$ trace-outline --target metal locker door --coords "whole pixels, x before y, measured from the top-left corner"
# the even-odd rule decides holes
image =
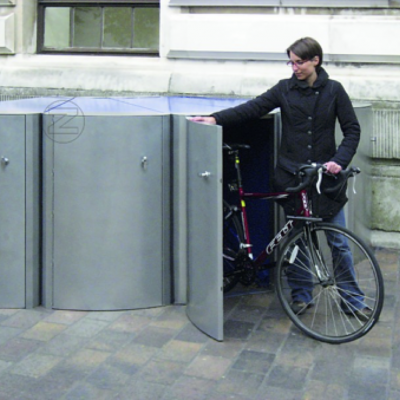
[[[0,234],[0,308],[25,308],[25,303],[25,188],[25,115],[11,116],[1,115],[0,120]]]
[[[45,208],[48,221],[46,225],[45,262],[46,307],[66,309],[107,310],[142,308],[163,305],[164,276],[167,272],[168,254],[164,254],[164,240],[163,225],[168,218],[163,212],[164,189],[163,170],[169,164],[162,149],[166,138],[165,126],[169,127],[169,120],[161,116],[86,116],[84,130],[75,140],[65,143],[57,142],[47,135],[45,139],[46,158],[45,167],[47,188]],[[45,126],[51,126],[52,114],[45,117]]]
[[[187,161],[188,177],[187,187],[188,221],[188,295],[187,314],[190,320],[202,331],[217,340],[223,340],[223,306],[222,269],[222,133],[222,127],[195,123],[188,121],[187,129],[188,135],[187,139],[188,145]]]

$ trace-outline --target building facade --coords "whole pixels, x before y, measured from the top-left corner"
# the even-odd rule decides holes
[[[81,0],[0,0],[0,100],[51,95],[73,96],[182,95],[247,98],[260,94],[281,79],[289,76],[292,72],[286,65],[286,47],[302,36],[312,36],[320,42],[324,50],[324,64],[331,78],[339,80],[345,87],[353,101],[372,104],[373,113],[373,131],[370,154],[373,169],[372,190],[372,216],[373,244],[400,248],[400,90],[400,1],[384,0],[125,0],[102,1]]]

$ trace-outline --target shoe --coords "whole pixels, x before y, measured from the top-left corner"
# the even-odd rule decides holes
[[[366,307],[364,308],[359,310],[355,310],[351,311],[349,310],[345,311],[346,314],[357,318],[361,321],[365,322],[371,319],[373,312],[373,310],[368,307]]]
[[[308,308],[312,307],[312,303],[307,303],[303,301],[293,301],[290,305],[291,308],[293,312],[297,315],[301,315],[305,313]]]

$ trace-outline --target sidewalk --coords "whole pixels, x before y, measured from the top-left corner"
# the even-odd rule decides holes
[[[214,341],[197,330],[186,317],[184,306],[171,306],[144,310],[109,312],[83,312],[48,310],[40,307],[32,310],[0,310],[0,400],[238,400],[398,400],[400,396],[400,306],[399,283],[400,251],[380,250],[376,252],[385,278],[386,300],[380,321],[367,336],[355,342],[341,345],[324,344],[305,337],[295,328],[284,314],[273,293],[225,298],[225,341],[221,343]]]

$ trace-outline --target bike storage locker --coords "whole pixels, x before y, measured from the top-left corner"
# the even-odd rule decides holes
[[[279,142],[280,123],[279,112],[245,126],[230,128],[195,123],[188,120],[188,115],[205,115],[241,103],[245,100],[172,97],[150,97],[146,98],[41,98],[0,103],[0,147],[1,199],[0,224],[0,307],[32,307],[40,303],[49,308],[88,310],[109,310],[143,308],[174,304],[186,304],[189,319],[202,331],[218,340],[223,340],[222,247],[222,196],[232,196],[223,185],[229,170],[222,148],[223,141],[250,144],[251,150],[241,155],[244,181],[250,191],[267,191]],[[348,227],[368,241],[371,197],[368,193],[370,174],[371,107],[366,105],[356,105],[355,109],[362,127],[361,145],[353,163],[363,170],[356,183],[357,195],[353,196],[349,185],[350,202],[347,207]],[[269,208],[254,206],[248,201],[250,224],[259,229],[252,234],[257,246],[263,246],[282,217],[273,204],[268,202]]]
[[[169,225],[170,221],[169,166],[169,115],[93,115],[86,111],[84,115],[75,115],[72,119],[66,110],[66,114],[49,113],[44,115],[43,125],[44,171],[44,208],[45,212],[44,243],[44,304],[48,307],[63,309],[100,310],[132,309],[159,306],[170,303],[170,286]]]
[[[39,305],[39,258],[40,244],[39,194],[40,190],[39,164],[40,114],[25,114],[16,112],[12,115],[0,113],[0,308],[30,308]]]

